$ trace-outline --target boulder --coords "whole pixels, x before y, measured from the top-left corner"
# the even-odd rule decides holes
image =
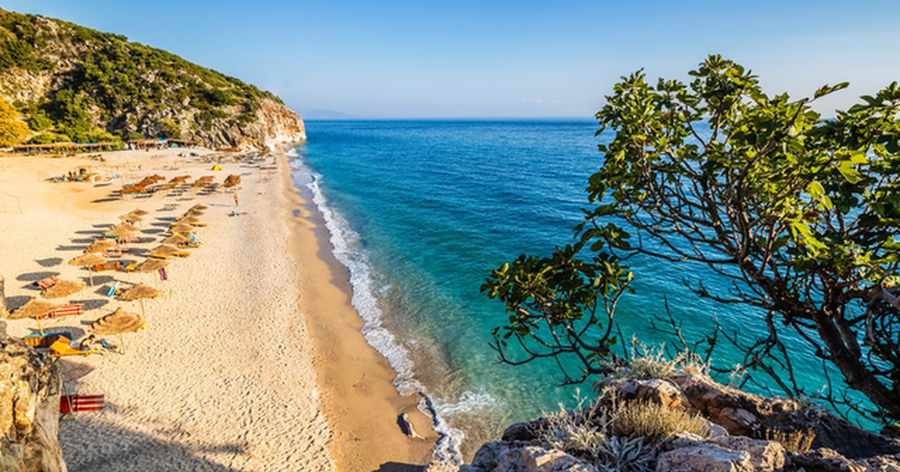
[[[58,441],[59,397],[59,377],[55,365],[48,356],[37,353],[21,340],[7,338],[0,341],[0,469],[21,472],[66,472],[66,468]]]
[[[524,466],[524,470],[528,472],[598,472],[595,467],[580,460],[562,451],[554,449],[548,450],[540,447],[532,446],[527,446],[521,449],[521,461]]]

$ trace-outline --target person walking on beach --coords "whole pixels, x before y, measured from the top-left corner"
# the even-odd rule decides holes
[[[236,208],[238,205],[239,207],[239,198],[237,194],[235,192],[234,196],[234,200]]]

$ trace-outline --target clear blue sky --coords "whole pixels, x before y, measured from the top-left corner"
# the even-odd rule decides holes
[[[96,29],[126,35],[132,40],[168,51],[276,93],[295,111],[333,110],[361,117],[591,117],[619,77],[644,66],[649,77],[684,78],[708,53],[721,53],[753,70],[769,94],[785,92],[806,97],[822,84],[851,81],[851,88],[817,106],[827,114],[856,102],[859,95],[871,93],[900,78],[900,1],[675,1],[457,0],[453,1],[267,0],[244,1],[230,0],[0,0],[3,9],[63,19]]]

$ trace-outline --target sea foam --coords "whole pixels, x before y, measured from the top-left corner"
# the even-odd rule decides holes
[[[434,450],[435,457],[438,461],[458,465],[463,463],[460,446],[465,436],[461,430],[449,426],[439,412],[443,408],[454,409],[452,405],[437,406],[425,387],[414,377],[414,365],[407,351],[394,335],[382,326],[382,313],[375,296],[376,291],[371,274],[371,267],[360,244],[360,238],[342,215],[331,208],[319,184],[323,177],[305,168],[299,155],[293,150],[288,155],[297,159],[292,162],[292,168],[306,170],[311,178],[306,186],[312,193],[314,203],[323,216],[335,258],[349,270],[352,292],[351,303],[364,321],[362,332],[367,342],[386,358],[397,375],[393,383],[401,395],[415,395],[419,397],[418,408],[433,420],[433,428],[440,436]]]

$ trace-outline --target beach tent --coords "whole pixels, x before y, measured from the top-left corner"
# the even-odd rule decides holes
[[[223,169],[218,165],[214,165],[211,170],[216,171],[220,171]]]

